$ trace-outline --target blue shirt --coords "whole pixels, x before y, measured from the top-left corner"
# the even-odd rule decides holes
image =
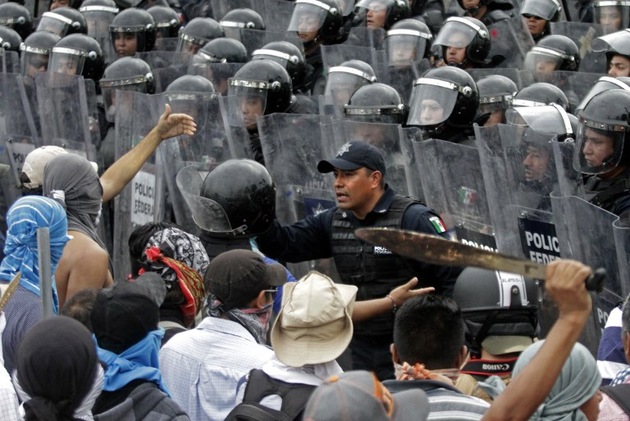
[[[233,321],[211,317],[206,317],[197,328],[175,335],[159,352],[160,367],[164,380],[171,392],[172,398],[189,416],[193,420],[224,420],[230,411],[241,402],[247,375],[251,369],[260,368],[275,355],[267,346],[258,344],[250,333],[241,325]]]

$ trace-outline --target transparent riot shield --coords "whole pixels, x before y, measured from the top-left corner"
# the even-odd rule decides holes
[[[289,2],[285,0],[264,0],[265,10],[257,10],[262,17],[267,26],[268,30],[273,24],[273,27],[280,31],[285,31],[288,27],[292,17],[294,6],[294,2]],[[259,1],[256,3],[263,3]],[[294,33],[289,35],[295,35]]]
[[[613,226],[614,237],[617,253],[617,260],[619,268],[619,273],[621,296],[626,298],[630,292],[630,261],[627,256],[630,256],[630,226],[627,221],[623,221],[621,219],[614,221]]]
[[[115,202],[113,238],[114,250],[112,257],[114,263],[115,279],[124,279],[130,270],[128,245],[127,241],[132,231],[137,227],[150,222],[162,221],[164,209],[164,186],[161,166],[157,164],[162,160],[159,150],[157,155],[152,155],[140,170],[116,198]],[[115,141],[116,160],[138,144],[155,125],[164,109],[164,101],[162,97],[130,91],[120,91],[116,92],[115,102],[116,106]]]
[[[35,80],[42,138],[42,144],[51,144],[64,147],[70,151],[81,155],[92,161],[96,161],[96,155],[93,140],[99,137],[98,130],[98,113],[96,109],[95,89],[92,81],[86,81],[82,76],[70,75],[48,72],[41,72],[35,74]]]
[[[558,169],[558,166],[570,165],[573,151],[567,148],[562,158],[559,151],[554,151],[554,134],[534,131],[531,127],[500,124],[494,127],[486,128],[475,125],[475,133],[477,141],[492,222],[495,231],[498,251],[542,263],[547,263],[560,257],[560,249],[554,226],[550,196],[552,192],[574,192],[580,182],[579,178]]]
[[[3,73],[20,73],[21,68],[20,63],[20,58],[18,52],[14,51],[7,51],[0,47],[0,71]]]
[[[251,9],[257,12],[262,16],[265,15],[259,10],[264,10],[265,6],[265,2],[256,0],[210,0],[214,20],[220,21],[224,17],[226,13],[234,9],[245,8]]]
[[[384,50],[385,44],[386,31],[381,28],[370,28],[361,26],[359,27],[352,27],[347,40],[343,44],[351,46],[355,46],[373,48],[379,50]]]
[[[190,55],[181,52],[165,51],[150,51],[136,54],[139,58],[143,60],[151,67],[155,80],[156,92],[164,92],[169,84],[181,76],[186,75],[189,67]]]
[[[228,79],[234,76],[239,69],[245,64],[243,63],[213,63],[201,57],[195,56],[191,59],[189,66],[188,74],[201,76],[211,81],[217,93],[224,96],[227,95],[228,85]]]
[[[491,36],[491,49],[488,57],[493,58],[494,68],[514,68],[518,69],[522,68],[526,54],[531,48],[535,44],[527,28],[523,23],[521,17],[518,16],[513,18],[499,21],[488,26],[488,30]]]
[[[558,87],[565,93],[570,104],[571,110],[576,109],[582,100],[587,95],[589,91],[602,75],[597,73],[562,71],[554,71],[549,73],[537,73],[521,72],[523,87],[536,82],[546,82]]]
[[[172,207],[176,223],[189,232],[198,234],[198,228],[193,219],[185,200],[176,184],[177,173],[186,166],[193,166],[203,177],[221,163],[231,158],[227,142],[227,136],[221,120],[219,100],[216,95],[200,94],[187,94],[166,93],[162,94],[164,102],[169,103],[174,113],[185,113],[194,117],[198,129],[193,136],[184,135],[162,142],[159,148],[161,158],[161,164],[168,193],[169,202]]]
[[[597,350],[602,329],[608,314],[616,305],[623,301],[622,280],[620,276],[615,239],[615,230],[613,225],[618,218],[617,216],[574,196],[568,197],[558,197],[552,194],[551,199],[557,233],[562,257],[578,260],[594,268],[604,268],[607,273],[604,289],[593,302],[593,315],[597,324],[593,329],[587,329],[581,341],[592,350]],[[627,260],[627,254],[623,257]]]
[[[418,159],[415,154],[416,150],[414,144],[423,140],[422,135],[422,131],[416,127],[405,127],[399,126],[399,136],[402,154],[409,163],[407,170],[407,188],[410,196],[414,197],[425,203],[425,196],[422,188],[420,167],[417,163]]]
[[[572,21],[562,21],[560,22],[551,22],[550,25],[551,34],[565,35],[575,42],[580,50],[581,61],[579,71],[581,72],[602,73],[606,73],[606,57],[604,52],[594,52],[591,45],[592,41],[596,38],[604,34],[600,24]]]
[[[386,75],[382,76],[379,80],[380,81],[394,87],[400,94],[406,106],[410,104],[411,93],[413,89],[413,82],[420,77],[432,67],[429,60],[425,58],[419,61],[415,61],[407,66],[388,66]]]
[[[328,158],[334,154],[334,146],[327,142],[326,131],[322,129],[331,123],[329,118],[315,115],[273,114],[258,119],[258,124],[261,142],[265,159],[265,164],[271,175],[277,188],[276,203],[276,217],[283,224],[290,224],[335,206],[336,202],[330,174],[318,173],[316,166],[320,160]],[[305,275],[309,270],[320,270],[334,278],[334,265],[329,259],[319,262],[305,262],[289,265],[291,271],[296,277]]]
[[[358,140],[369,143],[378,148],[382,153],[385,159],[386,170],[385,179],[386,183],[392,187],[398,193],[404,195],[410,195],[410,191],[408,183],[408,176],[410,172],[411,159],[403,151],[401,144],[399,125],[395,124],[390,124],[342,120],[331,123],[333,130],[333,140],[334,150],[338,149],[345,143],[349,141]]]
[[[496,246],[483,176],[482,167],[477,148],[440,140],[431,139],[413,143],[425,199],[428,206],[435,210],[441,215],[449,229],[454,229],[455,236],[462,242],[481,248],[496,250]]]
[[[467,71],[473,78],[477,82],[482,79],[489,76],[496,75],[500,75],[508,78],[514,82],[519,88],[522,86],[521,75],[517,68],[481,68],[479,69],[468,69]]]
[[[227,137],[231,156],[235,159],[243,158],[248,159],[254,159],[254,155],[250,146],[251,138],[254,134],[250,135],[247,129],[240,113],[234,110],[234,106],[240,102],[240,98],[228,96],[223,96],[219,98],[221,114]]]

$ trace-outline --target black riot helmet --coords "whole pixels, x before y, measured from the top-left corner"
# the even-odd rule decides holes
[[[19,52],[21,48],[22,43],[22,39],[16,31],[10,28],[4,26],[0,26],[0,47],[7,51],[12,51]]]
[[[513,106],[533,106],[550,105],[551,103],[555,103],[561,106],[568,111],[569,109],[569,102],[567,97],[561,89],[549,83],[543,82],[537,82],[519,90],[519,91],[515,96],[513,102]]]
[[[291,20],[286,31],[296,32],[305,43],[325,44],[338,38],[343,25],[344,16],[340,8],[339,3],[335,0],[296,0]],[[312,39],[303,38],[304,34],[316,33],[316,37]]]
[[[577,138],[578,164],[582,173],[587,174],[604,174],[620,166],[626,167],[630,165],[630,152],[625,144],[627,135],[630,131],[630,92],[620,89],[612,89],[600,93],[594,96],[579,113],[579,125]]]
[[[491,48],[491,44],[490,35],[486,26],[480,21],[471,17],[450,17],[445,22],[433,43],[434,49],[439,45],[442,49],[442,56],[449,66],[450,65],[465,68],[473,66],[481,66],[490,63],[487,59]],[[462,63],[448,62],[447,51],[447,47],[465,48],[465,58]]]
[[[263,100],[263,105],[264,115],[280,112],[286,112],[293,102],[292,85],[291,78],[283,67],[279,64],[273,61],[267,60],[255,60],[247,63],[235,73],[234,77],[229,79],[228,96],[232,96],[240,99],[254,97],[259,98]]]
[[[176,38],[178,35],[181,27],[180,16],[175,10],[170,7],[164,6],[153,6],[146,10],[152,17],[154,21],[156,30],[156,36],[163,38]]]
[[[536,107],[515,107],[506,111],[506,122],[513,125],[526,127],[531,130],[526,131],[523,141],[532,143],[547,144],[555,137],[556,142],[565,142],[572,143],[575,141],[578,127],[578,119],[563,108],[559,104],[551,103],[553,104]]]
[[[205,78],[197,75],[183,75],[169,84],[165,92],[171,94],[166,97],[173,98],[172,93],[186,93],[209,94],[215,94],[215,89],[211,82]]]
[[[131,57],[122,57],[107,66],[99,83],[102,93],[108,121],[115,122],[115,111],[114,102],[116,90],[121,90],[134,91],[151,94],[155,93],[155,83],[153,73],[149,65],[144,61],[140,59]]]
[[[61,39],[58,35],[44,31],[36,31],[27,37],[21,46],[21,52],[20,54],[22,75],[25,76],[29,75],[29,66],[30,66],[38,71],[45,71],[48,69],[49,59],[52,53],[52,49],[57,42]]]
[[[29,10],[23,5],[11,2],[0,4],[0,25],[9,27],[17,32],[22,39],[26,39],[33,31],[33,21]]]
[[[71,7],[61,7],[53,10],[55,11],[45,12],[42,16],[36,31],[42,30],[51,32],[63,37],[66,35],[77,33],[86,34],[88,33],[87,22],[81,12]]]
[[[247,237],[259,235],[267,231],[273,223],[275,216],[275,197],[276,189],[272,179],[265,167],[256,161],[245,159],[231,159],[219,165],[207,175],[202,185],[200,195],[210,201],[208,206],[215,215],[215,220],[210,223],[216,227],[201,226],[202,228],[210,231],[213,235]]]
[[[605,52],[607,60],[607,67],[610,71],[610,62],[615,55],[620,55],[630,60],[630,29],[624,29],[624,30],[599,37],[594,39],[592,43],[592,49],[596,52]]]
[[[135,35],[137,44],[136,52],[145,52],[150,51],[154,48],[156,37],[156,32],[155,23],[151,15],[146,10],[134,8],[122,10],[113,20],[110,26],[111,39],[115,48],[115,41],[117,36]]]
[[[93,38],[84,34],[73,34],[63,37],[52,49],[52,53],[50,61],[49,71],[59,73],[82,75],[85,79],[91,79],[97,82],[101,77],[105,67],[103,54],[99,43]]]
[[[388,31],[396,22],[410,17],[411,11],[409,4],[407,0],[361,0],[356,3],[355,12],[359,20],[364,21],[369,28],[371,26],[370,19],[370,12],[375,13],[384,13],[384,20],[382,28]]]
[[[520,352],[534,341],[532,340],[537,336],[539,288],[535,281],[529,278],[524,278],[520,275],[477,268],[468,267],[461,272],[456,281],[453,293],[453,298],[461,309],[466,324],[466,342],[474,355],[479,356],[482,348],[495,355]]]
[[[585,107],[585,106],[593,97],[601,92],[611,89],[621,89],[625,90],[630,91],[630,77],[621,77],[602,76],[598,80],[591,88],[573,112],[577,113]]]
[[[294,89],[302,84],[308,72],[308,68],[301,50],[296,46],[290,42],[286,41],[275,41],[265,45],[261,49],[255,50],[252,54],[252,60],[267,59],[278,63],[283,66],[292,79]]]
[[[575,42],[568,37],[563,35],[556,34],[550,35],[543,38],[527,53],[524,65],[524,69],[534,73],[548,71],[578,71],[581,59],[579,49]]]
[[[363,121],[377,123],[404,124],[406,120],[406,108],[400,94],[392,87],[386,84],[380,83],[374,83],[369,85],[365,85],[359,88],[353,93],[348,102],[344,107],[344,114],[347,119],[355,121]]]
[[[216,38],[224,37],[224,32],[222,26],[215,20],[211,18],[198,17],[193,19],[180,29],[178,45],[176,51],[181,52],[187,52],[193,54],[197,53],[206,43]]]
[[[501,110],[505,111],[512,106],[514,97],[518,91],[516,83],[506,76],[498,75],[491,75],[481,79],[477,82],[480,98],[479,114],[487,114]]]
[[[430,56],[433,34],[427,25],[419,20],[415,19],[404,19],[394,24],[386,33],[385,45],[389,66],[405,67],[410,65],[414,62]]]
[[[328,70],[324,96],[335,104],[339,106],[345,105],[356,90],[362,86],[376,82],[377,78],[371,65],[360,60],[348,60],[337,66],[330,67]]]
[[[217,38],[210,41],[201,48],[193,60],[198,59],[210,63],[244,63],[248,61],[247,56],[247,50],[243,44],[239,41],[231,38]]]
[[[253,10],[248,8],[236,8],[238,9],[233,9],[226,13],[220,21],[220,24],[223,28],[226,37],[234,38],[241,41],[240,32],[241,29],[248,29],[265,30],[265,24],[260,14]]]
[[[447,129],[457,127],[465,129],[471,127],[479,106],[479,94],[477,86],[472,76],[464,70],[449,65],[427,71],[421,78],[414,81],[409,114],[407,124],[413,126],[419,126],[432,135],[438,135]]]

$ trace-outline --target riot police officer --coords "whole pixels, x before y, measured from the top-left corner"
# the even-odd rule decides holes
[[[46,71],[48,67],[50,55],[53,47],[61,38],[57,35],[46,31],[37,31],[27,37],[21,47],[21,71],[23,76],[33,78],[36,72]]]
[[[469,17],[452,17],[447,19],[439,33],[437,35],[432,48],[438,50],[438,54],[442,59],[446,65],[458,67],[464,69],[469,69],[477,67],[487,67],[492,63],[488,58],[491,47],[490,35],[485,25],[477,19]]]
[[[491,75],[481,79],[477,82],[480,98],[480,103],[477,116],[475,119],[478,124],[488,127],[505,122],[505,111],[512,106],[514,97],[518,91],[516,83],[507,77],[500,75]]]
[[[132,57],[137,53],[151,51],[155,44],[156,34],[155,23],[151,15],[146,10],[132,8],[124,10],[115,17],[110,25],[110,33],[113,46],[118,58],[123,57]]]
[[[95,39],[87,35],[81,34],[72,34],[64,37],[56,43],[52,50],[49,68],[50,72],[62,73],[72,75],[81,75],[85,78],[94,80],[96,83],[101,77],[105,67],[103,54],[99,44]]]
[[[593,42],[593,51],[605,51],[607,62],[608,75],[615,77],[623,77],[630,76],[630,29],[626,29],[597,38]]]
[[[176,51],[186,53],[193,55],[197,53],[204,45],[215,38],[219,38],[224,36],[224,31],[220,24],[216,20],[209,18],[203,18],[199,17],[193,19],[180,30],[179,35],[179,39]]]
[[[360,0],[355,6],[355,22],[360,21],[369,28],[381,28],[387,30],[391,28],[396,22],[410,17],[411,10],[408,2],[404,0]]]
[[[217,92],[224,96],[227,95],[228,85],[228,79],[233,76],[242,65],[247,62],[248,53],[245,47],[240,41],[230,38],[217,38],[210,41],[201,48],[192,58],[189,68],[188,73],[203,76],[212,82]]]
[[[549,34],[550,28],[550,22],[556,22],[560,19],[561,3],[557,0],[524,0],[521,6],[520,13],[528,29],[534,40],[537,42],[545,36]]]
[[[0,25],[6,26],[16,31],[22,39],[26,39],[33,31],[33,20],[29,11],[25,6],[17,3],[10,2],[8,3],[0,4]]]

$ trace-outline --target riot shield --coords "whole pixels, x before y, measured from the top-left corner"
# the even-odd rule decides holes
[[[109,26],[118,12],[118,8],[98,5],[82,6],[79,10],[86,20],[88,31],[88,35],[95,39],[100,45],[104,55],[106,64],[111,64],[117,58],[110,35]]]
[[[261,142],[265,159],[265,164],[271,175],[277,188],[276,203],[276,217],[283,224],[290,224],[311,215],[319,213],[336,205],[335,196],[329,174],[318,173],[316,166],[318,161],[334,155],[334,146],[329,143],[322,128],[332,123],[329,118],[315,115],[273,114],[259,118],[258,123]],[[331,272],[331,262],[327,260],[320,262],[304,262],[297,264],[289,264],[290,271],[297,277],[305,275],[309,270],[320,270],[332,277],[337,272]]]
[[[604,52],[597,52],[593,51],[591,43],[596,38],[603,35],[603,29],[600,25],[593,23],[565,21],[559,22],[550,22],[550,28],[551,34],[565,35],[574,41],[580,50],[580,55],[581,59],[579,72],[606,73],[606,57]]]
[[[370,28],[361,26],[359,27],[352,27],[347,40],[342,44],[350,46],[373,48],[379,50],[384,50],[385,44],[386,31],[381,28]]]
[[[384,76],[387,72],[384,56],[380,60],[374,49],[367,47],[352,46],[341,44],[336,45],[322,45],[321,50],[322,60],[325,72],[327,75],[332,67],[339,66],[343,63],[350,60],[360,60],[370,65],[374,71],[378,81],[380,76]]]
[[[514,68],[518,69],[522,68],[526,54],[531,48],[535,44],[527,28],[523,23],[521,17],[519,16],[513,18],[499,21],[488,26],[488,30],[491,35],[491,49],[488,58],[497,57],[492,60],[495,68]]]
[[[130,270],[128,245],[127,241],[132,231],[137,227],[146,223],[162,221],[164,209],[164,190],[161,166],[157,164],[161,159],[159,150],[157,156],[151,156],[130,182],[116,198],[115,202],[114,225],[114,251],[112,258],[114,263],[115,279],[124,279]],[[135,92],[118,90],[115,97],[116,111],[116,119],[115,128],[116,134],[115,143],[116,159],[118,159],[134,147],[155,125],[164,109],[164,101],[162,97]]]
[[[517,68],[484,68],[476,69],[471,69],[466,70],[473,78],[477,82],[482,79],[489,76],[496,75],[500,75],[508,78],[516,84],[519,89],[522,86],[521,75]]]
[[[628,221],[623,221],[619,219],[613,223],[613,229],[617,255],[617,259],[619,267],[619,273],[621,296],[626,298],[630,293],[630,262],[628,258],[630,255],[630,226],[628,225]]]
[[[18,52],[14,51],[8,51],[0,47],[0,71],[3,73],[20,73],[21,68],[20,63],[20,58]]]
[[[554,150],[555,134],[538,131],[526,126],[500,124],[495,127],[486,128],[475,125],[475,133],[477,141],[492,222],[495,231],[498,250],[504,253],[544,263],[560,258],[560,251],[554,225],[550,198],[552,191],[568,193],[576,191],[579,178],[557,168],[571,165],[573,153],[572,149],[565,149],[564,156]]]
[[[522,82],[524,87],[536,82],[544,82],[553,84],[562,90],[566,95],[572,110],[576,109],[582,100],[588,93],[592,87],[602,75],[597,73],[562,71],[555,71],[548,73],[535,73],[521,72]]]
[[[578,260],[594,268],[604,268],[607,272],[607,278],[604,285],[604,289],[593,302],[593,315],[599,325],[585,331],[582,342],[592,350],[597,350],[602,328],[609,312],[618,304],[623,301],[622,281],[620,277],[615,240],[615,232],[613,224],[618,218],[617,216],[574,196],[568,197],[558,197],[552,194],[551,198],[555,224],[562,257]],[[623,258],[627,261],[627,254]]]
[[[217,93],[224,96],[227,95],[228,85],[228,79],[234,76],[239,69],[245,64],[243,63],[214,63],[199,57],[194,56],[190,62],[189,67],[188,74],[195,75],[199,75],[211,81]]]
[[[187,94],[167,93],[162,95],[165,102],[169,103],[174,113],[185,113],[194,117],[198,129],[193,136],[184,135],[162,142],[159,148],[161,159],[161,164],[168,193],[169,201],[172,207],[176,223],[187,231],[198,235],[198,228],[193,220],[185,200],[176,184],[177,173],[186,166],[192,166],[204,176],[218,165],[231,157],[227,143],[227,137],[221,120],[219,100],[215,95],[186,93]]]
[[[481,248],[496,250],[496,246],[483,178],[482,168],[477,148],[435,139],[431,139],[413,143],[423,189],[427,205],[432,208],[441,215],[449,229],[454,229],[455,236],[462,242]]]
[[[220,21],[224,17],[226,13],[234,9],[245,8],[251,9],[257,12],[262,16],[265,16],[259,9],[265,10],[264,9],[265,2],[254,0],[211,0],[210,2],[213,16],[215,20]]]
[[[418,159],[415,154],[416,150],[413,144],[422,141],[422,132],[420,128],[416,127],[407,127],[399,126],[399,136],[402,154],[408,162],[407,173],[407,188],[410,196],[415,197],[425,204],[424,193],[422,188],[420,167],[417,163]]]
[[[432,68],[428,59],[425,58],[419,61],[416,61],[405,67],[389,66],[385,76],[381,77],[380,81],[394,87],[400,94],[405,104],[409,106],[414,81],[422,76],[427,71]]]
[[[40,123],[43,144],[51,144],[64,147],[70,151],[81,155],[92,161],[96,161],[96,155],[93,140],[97,138],[98,126],[98,113],[96,109],[95,89],[92,81],[86,81],[82,76],[70,75],[48,72],[40,72],[35,74],[35,81],[39,111]]]
[[[343,120],[333,122],[330,126],[333,130],[333,142],[335,151],[348,141],[359,140],[369,143],[378,148],[382,153],[385,159],[386,170],[385,179],[386,183],[392,187],[398,193],[404,195],[409,195],[410,193],[408,182],[411,161],[407,155],[403,153],[400,136],[399,125],[393,124],[377,123],[360,121]]]
[[[240,98],[231,96],[221,96],[219,100],[221,115],[226,132],[230,154],[232,158],[237,159],[243,158],[248,159],[254,159],[254,155],[250,145],[251,139],[255,134],[250,135],[243,120],[241,113],[235,110],[235,104],[240,103]]]
[[[149,65],[155,78],[156,92],[164,92],[170,83],[183,75],[187,74],[190,58],[186,53],[169,51],[150,51],[148,52],[138,53],[137,56]]]

